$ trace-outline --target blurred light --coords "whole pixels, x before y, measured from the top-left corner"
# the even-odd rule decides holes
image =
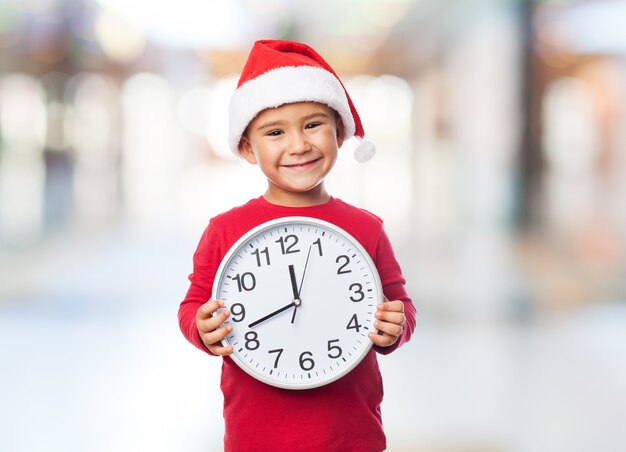
[[[574,172],[586,171],[590,168],[599,148],[599,137],[593,119],[593,98],[588,86],[581,80],[573,78],[564,78],[557,81],[548,87],[544,109],[545,125],[543,129],[544,133],[545,152],[550,164],[555,171]]]
[[[206,226],[210,218],[235,206],[245,203],[250,199],[258,196],[266,190],[267,184],[265,177],[258,167],[236,157],[231,153],[229,157],[230,161],[225,161],[217,165],[208,165],[204,161],[187,167],[179,184],[179,200],[182,225],[192,233],[194,238],[198,236]]]
[[[209,115],[206,125],[206,137],[214,152],[222,158],[231,159],[237,158],[230,149],[228,142],[228,135],[229,119],[228,115],[230,98],[232,94],[235,90],[238,78],[237,76],[233,76],[218,79],[212,87],[210,99]]]
[[[210,89],[206,87],[196,87],[186,92],[182,95],[179,103],[178,114],[180,122],[186,130],[192,133],[203,136],[205,135],[209,116],[209,112],[211,105],[212,94]]]
[[[540,51],[547,52],[559,50],[563,52],[589,54],[626,54],[626,35],[623,31],[623,25],[626,21],[626,3],[619,0],[604,0],[598,1],[579,2],[579,5],[574,2],[565,2],[561,5],[545,5],[539,9],[536,17],[537,35],[541,45]]]
[[[250,42],[256,39],[264,39],[271,37],[288,36],[293,26],[294,16],[294,10],[290,4],[291,0],[240,0],[242,9],[241,22],[242,28],[247,31],[248,35],[246,41]],[[301,1],[297,8],[301,11],[303,6]],[[312,6],[319,8],[319,4],[312,4]],[[310,22],[311,16],[308,16]]]
[[[14,244],[29,244],[39,237],[43,223],[44,167],[41,153],[45,135],[46,123],[46,116],[43,91],[40,83],[34,78],[26,75],[14,74],[0,78],[0,135],[4,141],[0,157],[0,238]]]
[[[73,145],[77,152],[82,165],[90,161],[96,166],[102,163],[103,155],[110,154],[113,150],[112,137],[115,129],[118,110],[117,99],[118,93],[111,81],[100,75],[95,74],[81,73],[71,81],[75,86],[73,94],[73,123],[71,136]]]
[[[242,21],[243,10],[240,1],[194,0],[180,0],[174,3],[166,2],[155,2],[148,0],[97,0],[100,4],[117,13],[135,27],[144,31],[147,36],[159,44],[168,47],[202,47],[206,48],[225,47],[246,43],[247,30]]]
[[[95,34],[98,41],[106,55],[112,60],[119,63],[128,63],[133,61],[141,56],[145,48],[146,42],[141,30],[126,20],[120,15],[112,11],[105,9],[101,9],[96,20],[96,27]]]
[[[122,102],[126,113],[134,119],[147,121],[162,118],[167,110],[166,106],[169,102],[170,98],[170,89],[166,81],[163,77],[149,73],[137,73],[125,81],[122,93]]]
[[[411,1],[407,0],[383,1],[378,0],[374,1],[371,0],[357,3],[359,4],[362,10],[364,15],[371,24],[383,28],[388,29],[394,26],[404,19],[409,11],[409,7],[411,6]]]
[[[359,76],[351,79],[346,83],[348,91],[354,93],[353,98],[357,99],[357,109],[363,121],[367,134],[382,135],[385,140],[393,140],[393,136],[398,136],[398,130],[409,127],[412,112],[413,100],[413,94],[411,88],[404,79],[390,75],[384,75],[379,77]]]
[[[600,144],[597,125],[594,120],[593,97],[588,87],[583,81],[572,78],[565,78],[554,83],[547,90],[544,108],[544,149],[548,164],[546,178],[546,206],[549,223],[563,238],[572,238],[570,234],[574,234],[594,218],[598,199],[597,187],[594,171],[594,163],[598,153]]]
[[[413,100],[413,96],[412,91],[406,80],[392,75],[383,75],[372,81],[367,91],[366,98],[366,102],[371,103],[372,107],[371,113],[374,122],[382,121],[382,127],[394,124],[405,124],[410,118],[412,110]]]
[[[37,14],[45,11],[49,9],[56,4],[56,0],[21,0],[13,2],[18,9],[26,13]]]
[[[342,162],[335,167],[346,172],[340,179],[332,178],[334,184],[346,193],[355,193],[360,203],[387,220],[387,230],[397,243],[404,243],[409,237],[411,194],[411,139],[413,91],[405,80],[392,75],[384,75],[379,77],[363,76],[356,77],[346,81],[347,88],[355,102],[364,126],[365,138],[376,145],[378,154],[374,156],[375,165],[365,165],[355,173],[353,165],[345,166]],[[390,191],[373,180],[393,180],[393,189]],[[351,153],[352,144],[350,139],[342,150],[342,154]],[[388,202],[392,192],[394,203]]]
[[[624,33],[624,25],[626,21],[626,2],[618,0],[608,1],[602,1],[586,2],[575,6],[565,11],[561,18],[565,30],[569,48],[575,51],[585,53],[609,53],[626,54],[626,33]]]
[[[119,146],[116,135],[116,128],[119,124],[119,93],[111,81],[103,76],[95,74],[80,73],[70,83],[73,87],[73,119],[71,123],[71,134],[75,158],[74,179],[74,196],[77,218],[90,224],[102,224],[104,220],[111,219],[116,211],[118,196],[118,182],[117,171]]]
[[[14,147],[18,150],[30,150],[43,144],[45,133],[45,111],[43,98],[44,94],[40,84],[35,78],[26,75],[15,74],[4,77],[0,82],[0,89],[2,93],[0,97],[0,135],[8,147]]]
[[[125,212],[130,224],[144,228],[154,228],[156,224],[162,225],[175,219],[179,172],[188,148],[183,131],[178,125],[174,101],[174,93],[166,78],[154,74],[140,73],[128,78],[122,88],[122,113],[124,134],[122,138],[121,161],[121,172]]]
[[[118,93],[110,80],[98,74],[81,73],[72,80],[75,85],[73,96],[73,103],[75,115],[78,122],[84,119],[89,123],[89,130],[85,130],[83,134],[80,130],[76,131],[81,138],[75,138],[75,142],[78,147],[89,146],[99,143],[107,143],[110,134],[116,107],[115,101]],[[78,127],[79,130],[85,127]]]
[[[5,3],[0,2],[0,48],[8,48],[16,44],[23,35],[23,27],[22,23],[23,19],[21,15],[12,7]]]

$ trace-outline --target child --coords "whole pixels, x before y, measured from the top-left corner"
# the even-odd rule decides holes
[[[231,100],[229,138],[232,149],[250,163],[257,164],[267,178],[268,186],[264,195],[211,219],[194,255],[194,264],[190,287],[179,309],[179,321],[182,332],[193,345],[212,355],[223,356],[221,387],[224,397],[225,451],[382,451],[387,447],[380,412],[383,389],[376,353],[388,354],[410,339],[415,325],[415,309],[404,288],[405,282],[380,219],[367,211],[357,208],[329,195],[325,188],[324,179],[335,163],[338,151],[345,139],[355,136],[362,138],[364,134],[360,119],[343,85],[331,67],[310,47],[296,42],[267,40],[255,42],[242,73],[238,87]],[[228,356],[233,350],[220,344],[233,327],[220,325],[231,315],[226,310],[214,318],[213,313],[224,305],[220,300],[210,300],[216,271],[227,250],[245,233],[254,227],[269,220],[286,216],[310,216],[336,224],[357,239],[369,253],[378,269],[387,301],[377,307],[375,326],[381,334],[368,334],[374,346],[357,367],[335,382],[318,388],[300,391],[280,389],[258,381],[242,371]]]

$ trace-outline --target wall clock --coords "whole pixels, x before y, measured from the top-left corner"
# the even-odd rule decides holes
[[[233,326],[233,331],[222,342],[233,347],[233,354],[229,357],[248,374],[269,385],[287,389],[309,389],[330,383],[344,376],[362,360],[373,345],[367,334],[375,331],[374,326],[376,307],[384,299],[380,279],[374,263],[363,247],[347,232],[328,222],[308,217],[285,217],[264,223],[249,231],[234,244],[224,257],[217,271],[212,296],[222,301],[232,314],[225,323]]]

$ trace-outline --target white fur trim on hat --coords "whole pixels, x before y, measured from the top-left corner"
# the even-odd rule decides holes
[[[244,132],[250,122],[262,111],[269,108],[275,108],[287,103],[304,102],[318,102],[326,105],[338,112],[343,121],[345,139],[352,137],[355,132],[355,124],[344,88],[336,77],[325,69],[311,66],[287,66],[271,70],[257,77],[242,84],[235,92],[231,98],[229,112],[230,125],[229,134],[229,144],[233,152],[239,156],[239,143]]]

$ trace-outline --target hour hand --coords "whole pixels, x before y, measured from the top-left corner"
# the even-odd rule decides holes
[[[299,293],[297,285],[294,267],[293,265],[289,265],[289,270],[292,289],[293,295],[293,299],[299,299]]]
[[[300,305],[300,299],[294,299],[288,305],[284,306],[269,314],[249,324],[247,327],[252,328],[261,323],[295,306],[296,307]]]

